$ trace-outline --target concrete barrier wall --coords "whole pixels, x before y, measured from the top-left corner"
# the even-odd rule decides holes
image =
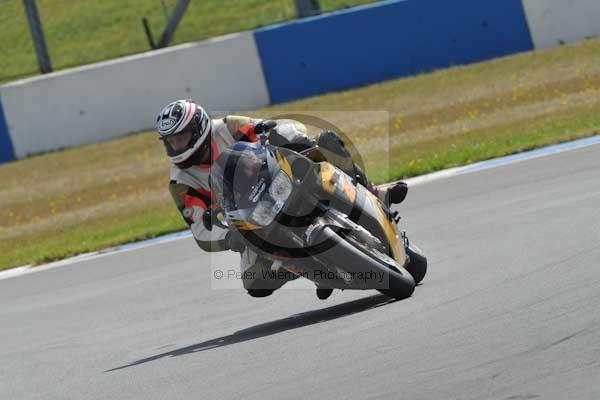
[[[270,103],[253,34],[248,32],[175,47],[15,82],[0,87],[0,101],[3,106],[6,126],[2,129],[2,120],[0,116],[0,153],[5,160],[10,158],[9,143],[2,144],[7,135],[3,131],[8,131],[16,159],[41,152],[114,138],[124,134],[153,128],[156,115],[166,103],[178,98],[195,98],[210,111],[219,112],[260,107]]]
[[[452,0],[390,0],[247,32],[174,47],[15,82],[0,87],[0,162],[41,152],[114,138],[124,134],[153,128],[155,117],[161,106],[174,99],[188,97],[199,101],[211,112],[252,109],[266,105],[450,66],[484,60],[517,52],[569,42],[600,34],[600,0]]]
[[[546,48],[565,43],[572,43],[593,36],[600,36],[600,0],[522,0],[534,44],[536,48]]]
[[[256,30],[256,38],[272,102],[279,102],[370,83],[445,67],[488,59],[530,49],[533,47],[520,0],[485,1],[477,0],[393,0]]]

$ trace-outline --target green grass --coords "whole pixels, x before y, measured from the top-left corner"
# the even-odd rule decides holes
[[[167,23],[161,0],[38,0],[38,7],[53,67],[57,70],[150,50],[141,22],[142,17],[148,17],[156,42]],[[232,32],[248,30],[277,22],[297,18],[293,0],[193,0],[190,5],[176,32],[172,44],[195,41]],[[0,0],[0,83],[37,74],[38,68],[26,18],[22,0]],[[321,0],[322,7],[325,11],[372,2],[374,0]],[[173,8],[177,0],[164,0],[168,14]]]
[[[178,212],[170,206],[168,201],[154,205],[149,205],[145,208],[127,212],[127,222],[123,223],[123,209],[118,208],[112,212],[103,213],[95,217],[91,216],[80,222],[61,223],[54,226],[47,226],[30,233],[22,243],[27,245],[13,247],[10,251],[3,251],[0,255],[0,263],[1,269],[11,266],[27,264],[38,264],[124,243],[129,242],[183,229],[186,226],[180,218]]]
[[[525,53],[483,63],[459,67],[296,101],[249,112],[266,117],[284,113],[300,113],[324,117],[337,126],[348,136],[366,165],[368,174],[378,182],[415,175],[600,133],[600,38],[544,51]],[[168,164],[154,133],[147,132],[97,144],[74,148],[0,165],[0,270],[26,263],[40,263],[184,228],[168,192]]]

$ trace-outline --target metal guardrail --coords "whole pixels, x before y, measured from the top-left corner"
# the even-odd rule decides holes
[[[38,62],[40,73],[47,73],[52,72],[52,67],[50,57],[48,53],[46,42],[37,7],[36,0],[23,0],[31,34]]]
[[[163,48],[168,46],[180,22],[183,17],[190,2],[190,0],[178,0],[178,1],[172,13],[168,18],[167,24],[157,44],[156,43],[149,25],[148,19],[146,17],[142,18],[142,22],[150,47],[154,49]]]

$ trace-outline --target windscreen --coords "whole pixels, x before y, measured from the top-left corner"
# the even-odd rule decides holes
[[[238,142],[231,149],[224,150],[213,166],[211,173],[211,184],[217,193],[221,207],[228,212],[245,210],[250,213],[254,208],[271,183],[271,175],[269,169],[269,154],[267,149],[259,143],[248,143]]]

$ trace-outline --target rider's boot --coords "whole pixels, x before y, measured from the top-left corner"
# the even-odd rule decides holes
[[[275,291],[272,289],[247,289],[248,294],[253,297],[258,297],[258,298],[262,297],[266,297],[272,294]]]
[[[321,300],[325,300],[330,297],[333,291],[333,289],[331,288],[317,288],[316,291],[317,297]]]
[[[406,183],[402,182],[397,182],[386,188],[382,188],[378,189],[378,196],[386,205],[395,204],[399,204],[403,202],[406,197],[408,191],[408,187]]]
[[[372,186],[366,176],[358,166],[356,166],[357,173],[356,177],[357,181],[367,188],[374,194],[387,206],[394,204],[399,204],[403,202],[406,197],[408,190],[407,184],[403,182],[398,182],[390,185],[384,188]]]

